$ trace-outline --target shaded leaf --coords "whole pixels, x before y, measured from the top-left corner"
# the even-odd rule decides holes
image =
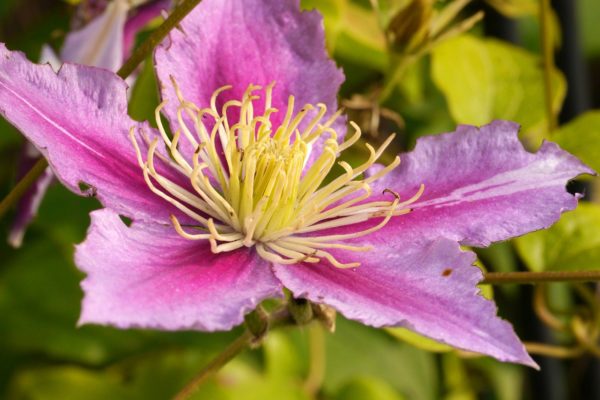
[[[372,377],[360,377],[352,380],[345,384],[338,392],[335,396],[333,400],[401,400],[405,397],[400,396],[389,384],[379,379]]]

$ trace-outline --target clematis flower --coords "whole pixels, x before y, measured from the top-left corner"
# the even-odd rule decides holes
[[[63,61],[73,62],[105,68],[116,72],[123,62],[131,53],[136,34],[151,20],[160,14],[161,10],[168,8],[170,0],[153,0],[132,11],[131,7],[135,4],[126,0],[116,0],[108,4],[95,5],[104,10],[85,27],[67,34],[59,57],[48,45],[42,47],[41,62],[48,62],[55,70],[59,69]],[[10,245],[16,248],[20,247],[27,227],[34,217],[49,186],[55,180],[51,168],[47,168],[31,187],[18,203],[15,218],[9,234],[8,241]],[[19,158],[19,162],[17,170],[17,179],[22,178],[33,166],[41,156],[34,146],[30,143],[25,143]],[[133,83],[133,79],[129,79],[129,83]]]
[[[591,170],[553,143],[544,143],[536,153],[527,152],[517,138],[518,125],[501,120],[482,127],[460,126],[455,132],[420,139],[413,151],[384,166],[376,164],[392,137],[377,149],[366,145],[370,156],[355,168],[338,157],[359,139],[360,131],[355,124],[346,138],[344,121],[336,110],[336,94],[344,77],[325,53],[321,16],[316,12],[300,12],[297,0],[204,0],[155,52],[156,70],[161,83],[163,101],[156,111],[158,130],[127,117],[126,84],[107,70],[66,63],[57,74],[49,67],[30,64],[21,54],[0,48],[0,112],[40,149],[63,184],[75,192],[98,197],[105,208],[94,212],[86,240],[76,248],[76,265],[88,275],[81,284],[85,293],[80,322],[163,329],[227,330],[243,321],[243,316],[266,298],[280,298],[285,286],[294,296],[333,307],[347,317],[372,326],[403,326],[450,345],[507,361],[535,366],[508,322],[498,319],[494,303],[482,297],[476,287],[483,275],[473,264],[475,255],[459,246],[483,246],[553,224],[563,211],[575,208],[578,199],[565,190],[566,181]],[[328,181],[333,165],[340,165],[344,172]],[[171,134],[160,118],[162,112],[169,121]]]

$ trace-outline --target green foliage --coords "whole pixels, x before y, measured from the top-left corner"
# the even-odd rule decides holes
[[[537,143],[544,134],[545,113],[544,102],[544,89],[539,57],[515,46],[492,39],[483,39],[470,35],[464,35],[439,45],[433,52],[432,65],[432,78],[445,95],[452,115],[457,123],[483,125],[494,119],[508,119],[520,123],[525,134]],[[555,69],[552,75],[554,94],[553,102],[555,110],[559,109],[565,96],[566,86],[564,77]]]
[[[519,238],[514,241],[517,250],[520,256],[525,262],[528,268],[534,271],[553,270],[600,270],[600,206],[596,204],[580,203],[576,210],[564,214],[557,224],[546,230],[541,230]]]
[[[401,400],[405,398],[399,395],[386,383],[376,378],[370,377],[359,377],[345,384],[339,391],[334,398],[334,400]]]
[[[99,207],[98,201],[75,196],[57,184],[51,188],[21,250],[10,249],[0,239],[0,398],[42,400],[51,399],[170,399],[242,330],[224,333],[168,332],[77,325],[82,293],[79,285],[83,276],[73,264],[74,244],[83,241],[89,222],[89,212]],[[464,21],[468,12],[457,16],[457,12],[440,13],[458,1],[420,2],[432,6],[410,15],[410,0],[301,0],[305,9],[316,8],[323,14],[328,49],[347,76],[341,98],[358,95],[369,105],[361,110],[370,122],[381,116],[378,132],[400,130],[394,148],[409,148],[420,135],[451,130],[456,123],[485,124],[498,117],[522,123],[524,136],[534,148],[547,136],[543,77],[538,49],[537,0],[488,0],[500,13],[519,20],[525,33],[526,49],[482,36],[477,29],[468,34],[453,31],[458,36],[438,44],[423,39],[441,14],[449,24],[439,34]],[[271,331],[260,348],[244,352],[199,389],[192,399],[229,400],[399,400],[474,399],[521,400],[525,376],[522,368],[481,357],[476,358],[402,328],[378,330],[338,317],[336,332],[319,339],[311,335],[312,326]],[[600,269],[600,204],[583,203],[553,227],[478,252],[486,267],[495,271],[517,271],[519,258],[533,271]],[[0,2],[0,40],[36,59],[43,42],[58,48],[70,23],[66,7],[81,0],[66,0],[62,2],[4,0]],[[600,111],[585,114],[557,130],[550,138],[595,169],[600,170]],[[159,98],[153,66],[147,61],[130,92],[129,112],[134,119],[152,121]],[[4,194],[13,186],[15,161],[23,139],[7,122],[0,118],[0,191]],[[600,6],[597,0],[582,0],[580,12],[586,54],[599,56],[600,42],[596,27]],[[558,113],[567,89],[562,74],[552,70],[553,106]],[[562,309],[573,307],[572,293],[563,286],[551,288],[552,301]],[[420,54],[401,69],[402,53],[426,43],[431,44],[431,57]],[[530,303],[520,304],[521,287],[513,286],[499,293],[498,299],[510,298],[518,308],[530,308]],[[378,97],[395,70],[402,71],[385,100]],[[364,149],[347,153],[351,164],[359,164],[366,156]],[[383,108],[398,115],[400,123],[386,120]],[[398,46],[390,35],[390,25],[404,41]],[[323,349],[321,361],[310,358],[315,347]],[[386,134],[371,132],[370,142],[380,141]],[[480,287],[487,298],[493,297],[491,285]],[[404,18],[419,22],[416,27],[406,27]],[[8,229],[10,218],[0,221],[4,234]],[[558,40],[560,30],[554,20],[553,33]],[[317,381],[316,389],[307,384],[308,377]]]
[[[338,318],[338,327],[334,335],[328,336],[326,357],[327,361],[324,385],[324,389],[328,392],[334,392],[350,380],[360,376],[372,376],[383,380],[410,399],[438,399],[437,374],[434,360],[432,355],[407,344],[400,343],[385,333],[361,325],[357,323]]]
[[[583,114],[574,120],[563,126],[553,135],[552,140],[559,144],[562,148],[577,156],[584,162],[596,171],[600,171],[600,111],[593,111]]]

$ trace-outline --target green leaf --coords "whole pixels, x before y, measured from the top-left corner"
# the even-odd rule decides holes
[[[517,251],[529,269],[534,271],[555,270],[595,270],[600,269],[600,205],[588,203],[580,203],[576,210],[564,214],[556,225],[548,229],[535,232],[518,238],[514,241]]]
[[[153,60],[150,58],[145,61],[143,68],[136,81],[132,91],[128,107],[129,115],[133,118],[139,121],[147,120],[154,124],[154,112],[159,103],[156,77],[154,71]]]
[[[297,347],[290,336],[280,331],[271,331],[263,344],[263,349],[265,360],[265,373],[275,379],[278,379],[301,376],[305,373],[304,368],[305,364],[305,360]]]
[[[552,140],[559,144],[565,150],[575,155],[596,171],[600,171],[600,110],[585,113],[562,127],[558,130],[552,138]]]
[[[448,352],[453,350],[452,347],[421,335],[405,328],[385,328],[391,335],[420,349],[432,352]]]
[[[384,381],[373,377],[360,377],[352,380],[345,384],[338,392],[335,396],[333,400],[401,400],[405,398],[400,395],[388,384]]]
[[[433,355],[416,348],[410,345],[399,342],[383,331],[379,331],[339,317],[335,334],[327,336],[326,370],[324,384],[324,389],[329,393],[336,393],[340,387],[353,379],[360,377],[375,377],[384,381],[408,398],[416,400],[439,399],[437,373]]]
[[[471,381],[465,367],[463,360],[459,358],[454,354],[446,354],[442,356],[442,367],[444,372],[445,382],[445,391],[446,393],[445,400],[475,400],[476,396],[473,390]]]
[[[388,67],[388,58],[384,34],[375,14],[371,9],[362,7],[348,0],[302,0],[302,6],[306,9],[317,8],[324,16],[327,45],[331,54],[348,62],[380,71],[386,71]]]
[[[521,124],[525,134],[536,143],[542,138],[545,125],[544,89],[540,58],[535,55],[515,46],[493,39],[483,39],[468,35],[463,35],[443,43],[434,49],[432,63],[433,80],[446,96],[450,112],[457,123],[480,125],[488,123],[494,119],[506,119],[515,121]],[[552,80],[554,97],[553,102],[555,111],[559,110],[564,98],[566,89],[565,79],[557,69],[552,71]]]

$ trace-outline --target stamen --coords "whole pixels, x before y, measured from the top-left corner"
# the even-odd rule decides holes
[[[410,205],[418,200],[424,192],[423,184],[411,198],[402,201],[399,194],[390,188],[383,192],[394,198],[369,201],[372,194],[371,184],[386,175],[400,164],[399,158],[369,177],[358,178],[375,164],[394,138],[390,136],[378,149],[366,144],[369,155],[366,161],[354,168],[345,161],[337,161],[340,154],[356,143],[361,135],[360,128],[352,121],[353,134],[340,144],[333,124],[341,114],[341,110],[327,117],[327,108],[324,104],[304,105],[295,113],[295,98],[290,95],[282,124],[273,129],[271,115],[279,111],[272,107],[274,82],[264,87],[249,85],[241,98],[219,102],[219,96],[233,87],[225,85],[214,92],[207,107],[202,108],[186,100],[175,79],[171,78],[179,104],[176,109],[177,128],[171,138],[159,115],[168,103],[164,101],[154,110],[159,135],[151,141],[141,130],[146,161],[132,127],[130,138],[145,181],[151,191],[175,207],[192,220],[194,225],[186,225],[185,230],[176,214],[170,216],[171,225],[181,237],[190,240],[208,240],[212,253],[232,251],[244,247],[255,247],[259,256],[272,263],[285,264],[326,262],[338,268],[355,268],[361,264],[356,262],[342,263],[329,251],[338,250],[353,252],[371,251],[371,247],[346,244],[345,240],[359,238],[383,228],[392,218],[411,212]],[[321,142],[322,153],[306,168],[311,152],[317,140]],[[336,163],[345,171],[329,183],[324,183]],[[376,219],[382,219],[368,228],[363,225],[352,233],[352,226]],[[157,151],[160,139],[164,144],[167,154]],[[344,228],[345,233],[333,233],[337,228]],[[260,91],[264,93],[264,101],[260,102]],[[172,168],[173,174],[166,172],[163,168]],[[239,115],[234,122],[230,115]],[[155,166],[155,158],[161,161]]]

